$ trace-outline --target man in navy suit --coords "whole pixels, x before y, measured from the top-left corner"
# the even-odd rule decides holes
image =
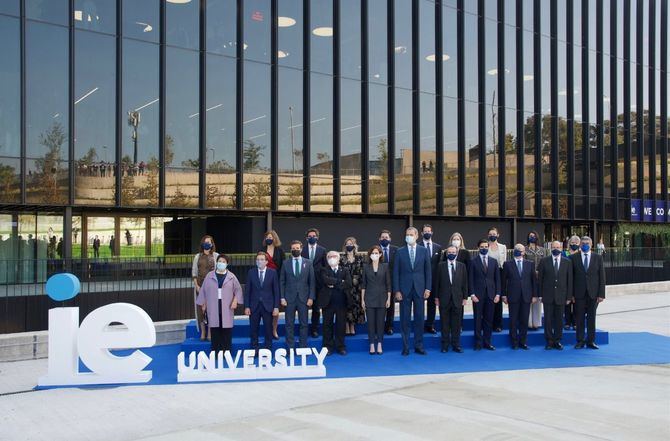
[[[316,298],[311,307],[312,311],[310,333],[313,338],[318,337],[318,328],[320,321],[320,311],[318,297],[321,290],[322,284],[320,279],[321,269],[327,266],[326,257],[326,249],[322,246],[318,245],[319,235],[318,229],[314,228],[309,228],[306,233],[306,245],[302,251],[302,257],[308,259],[312,262],[314,272],[316,279]]]
[[[409,356],[409,340],[411,315],[413,307],[415,353],[426,355],[423,345],[424,317],[424,302],[431,294],[431,260],[428,250],[423,247],[417,246],[418,230],[412,226],[406,230],[405,240],[408,245],[397,250],[393,267],[393,290],[395,294],[396,300],[400,302],[400,319],[403,345],[402,356]]]
[[[382,250],[382,254],[384,257],[384,262],[388,263],[392,275],[395,257],[398,247],[391,244],[391,232],[385,229],[380,232],[379,240],[379,244]],[[393,335],[393,329],[395,310],[395,303],[393,300],[386,312],[385,329],[386,335]]]
[[[479,252],[479,256],[472,259],[470,263],[469,276],[469,287],[473,303],[475,322],[475,350],[481,350],[482,346],[489,350],[495,350],[495,347],[491,344],[492,324],[493,319],[494,305],[500,301],[501,285],[500,272],[497,260],[493,258],[488,257],[488,243],[487,239],[480,239],[478,244]]]
[[[249,270],[244,290],[245,314],[249,316],[251,345],[258,356],[259,342],[258,333],[261,317],[263,321],[265,334],[264,347],[271,350],[273,337],[272,330],[272,317],[279,314],[280,293],[279,286],[279,279],[275,270],[267,267],[267,257],[264,251],[259,251],[256,257],[256,267]]]
[[[537,302],[537,289],[536,272],[534,262],[525,259],[525,247],[521,243],[514,246],[513,254],[514,260],[504,262],[502,273],[502,301],[509,306],[509,333],[512,347],[515,351],[519,347],[525,350],[529,349],[527,342],[528,321],[531,303]]]
[[[433,229],[431,225],[425,224],[422,229],[422,240],[418,241],[418,246],[422,246],[428,249],[431,260],[431,271],[432,277],[435,278],[437,273],[437,267],[442,253],[442,249],[441,245],[432,241],[433,233]],[[424,331],[431,334],[438,334],[434,327],[436,312],[435,294],[433,290],[427,302],[426,317]],[[434,286],[435,282],[433,278],[431,286]]]

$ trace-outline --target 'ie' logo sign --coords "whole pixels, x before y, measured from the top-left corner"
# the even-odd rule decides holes
[[[79,327],[79,307],[69,307],[54,308],[49,310],[48,351],[48,375],[39,379],[38,386],[143,383],[151,381],[152,371],[143,369],[153,360],[138,349],[126,357],[112,354],[109,350],[148,347],[154,346],[156,339],[155,327],[149,315],[142,309],[135,305],[124,303],[116,303],[101,307],[88,314]],[[76,276],[66,273],[53,275],[46,283],[46,292],[53,300],[62,301],[73,298],[80,292],[80,282]],[[79,358],[84,363],[91,372],[79,372]],[[109,326],[115,322],[122,323],[125,327]]]

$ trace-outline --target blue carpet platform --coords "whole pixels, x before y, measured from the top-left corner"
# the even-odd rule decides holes
[[[195,321],[191,321],[186,328],[185,339],[181,345],[181,350],[188,354],[192,351],[210,351],[210,342],[200,340]],[[233,350],[250,349],[250,328],[248,319],[243,317],[235,319],[233,330]],[[348,352],[364,352],[368,356],[369,346],[367,335],[367,324],[356,325],[356,335],[344,338]],[[464,350],[472,349],[475,343],[474,334],[474,318],[470,315],[465,315],[461,343]],[[394,335],[384,337],[384,351],[402,351],[402,343],[399,319],[394,322]],[[492,334],[492,344],[497,348],[510,348],[508,317],[503,317],[503,332]],[[543,348],[545,344],[544,332],[542,328],[534,331],[529,329],[527,345]],[[436,335],[424,334],[424,345],[427,350],[439,351],[441,345],[440,340],[440,333]],[[281,339],[273,342],[273,350],[285,346],[285,330],[284,321],[280,318],[278,330]],[[564,345],[574,345],[576,341],[576,334],[574,330],[564,330],[562,341]],[[598,330],[596,334],[596,343],[601,346],[609,343],[609,337],[607,332]],[[309,338],[308,346],[322,348],[321,328],[319,328],[319,338]],[[263,343],[263,324],[259,334],[261,346]],[[440,322],[438,317],[435,324],[436,329],[440,330]],[[295,337],[299,336],[299,330],[296,324]]]

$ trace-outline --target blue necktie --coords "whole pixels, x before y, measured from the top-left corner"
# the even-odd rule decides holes
[[[584,259],[584,267],[585,271],[588,271],[588,265],[589,267],[588,260],[588,254],[585,254]]]
[[[388,248],[384,248],[384,261],[388,263],[389,261]]]
[[[262,287],[264,280],[264,271],[261,271],[260,274],[260,284]]]
[[[522,276],[522,261],[518,260],[517,259],[517,264],[519,275]]]
[[[410,247],[409,250],[411,264],[412,268],[414,268],[415,258],[415,254],[414,247]]]

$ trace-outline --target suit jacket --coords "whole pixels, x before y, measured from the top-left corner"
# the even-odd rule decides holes
[[[415,259],[414,265],[412,268],[408,247],[406,246],[399,249],[396,253],[393,268],[393,292],[400,292],[405,296],[409,295],[413,288],[419,296],[423,297],[424,290],[431,290],[432,284],[431,273],[431,262],[429,253],[427,249],[420,246],[416,246]]]
[[[554,256],[550,255],[545,257],[540,260],[538,271],[538,279],[539,293],[543,303],[559,305],[565,305],[568,299],[572,298],[573,288],[573,262],[568,258],[561,256],[558,275],[555,274],[553,263]]]
[[[389,243],[388,249],[389,259],[386,263],[390,264],[389,265],[389,268],[392,272],[396,253],[397,253],[398,249],[398,247],[394,245],[390,244]],[[384,254],[384,250],[382,246],[380,245],[379,245],[382,249],[381,253]]]
[[[506,261],[503,266],[502,277],[502,295],[507,297],[508,303],[531,303],[533,297],[537,297],[537,285],[535,264],[532,261],[524,259],[522,265],[522,273],[520,276],[515,258],[510,261]]]
[[[305,258],[301,258],[301,271],[297,277],[294,273],[294,265],[293,256],[284,262],[280,271],[280,294],[282,299],[286,299],[287,303],[301,302],[306,304],[308,299],[316,299],[316,279],[314,269],[310,260]]]
[[[487,257],[488,269],[485,273],[480,254],[470,260],[469,281],[468,286],[471,294],[474,294],[481,301],[487,297],[492,300],[497,295],[501,295],[501,283],[500,270],[496,258]]]
[[[279,278],[276,271],[270,268],[266,268],[262,286],[259,277],[259,272],[258,268],[251,268],[248,273],[247,280],[244,289],[244,298],[246,301],[245,306],[255,312],[260,306],[264,307],[267,312],[272,312],[274,308],[279,308],[280,299]]]
[[[575,299],[581,299],[587,296],[594,300],[597,297],[605,298],[605,274],[602,256],[597,254],[592,251],[589,256],[588,270],[584,270],[583,259],[583,255],[581,251],[572,255],[573,271],[574,295]]]
[[[431,266],[431,273],[433,276],[437,273],[437,269],[442,253],[442,246],[434,242],[432,243]],[[421,238],[417,244],[418,245],[428,249]]]
[[[280,247],[275,246],[274,251],[274,253],[270,256],[277,267],[276,271],[278,272],[280,271],[285,257],[285,253],[283,249]],[[267,253],[267,249],[265,246],[264,248],[260,250],[266,253]]]
[[[316,279],[316,290],[319,291],[321,286],[320,276],[321,272],[321,269],[328,266],[326,257],[327,253],[326,248],[322,246],[317,243],[315,252],[314,259],[312,259],[312,264],[314,268],[314,272]],[[307,242],[303,247],[301,256],[306,259],[309,259],[309,245]]]
[[[361,288],[365,290],[365,303],[367,307],[385,307],[388,293],[392,291],[391,280],[391,271],[388,263],[380,263],[377,272],[374,272],[372,263],[364,264],[363,273],[361,280]]]
[[[435,297],[439,299],[441,307],[446,307],[449,303],[458,308],[462,308],[462,300],[468,299],[468,276],[465,264],[457,261],[454,262],[454,266],[453,283],[449,277],[449,261],[439,262],[436,273],[433,277],[434,282],[433,289]]]
[[[318,308],[327,308],[335,296],[345,296],[344,306],[348,306],[352,301],[349,294],[351,292],[352,282],[351,275],[347,269],[340,265],[336,273],[328,266],[321,269],[321,274],[322,286],[319,292],[318,303]],[[334,286],[331,288],[328,286],[330,285]]]

